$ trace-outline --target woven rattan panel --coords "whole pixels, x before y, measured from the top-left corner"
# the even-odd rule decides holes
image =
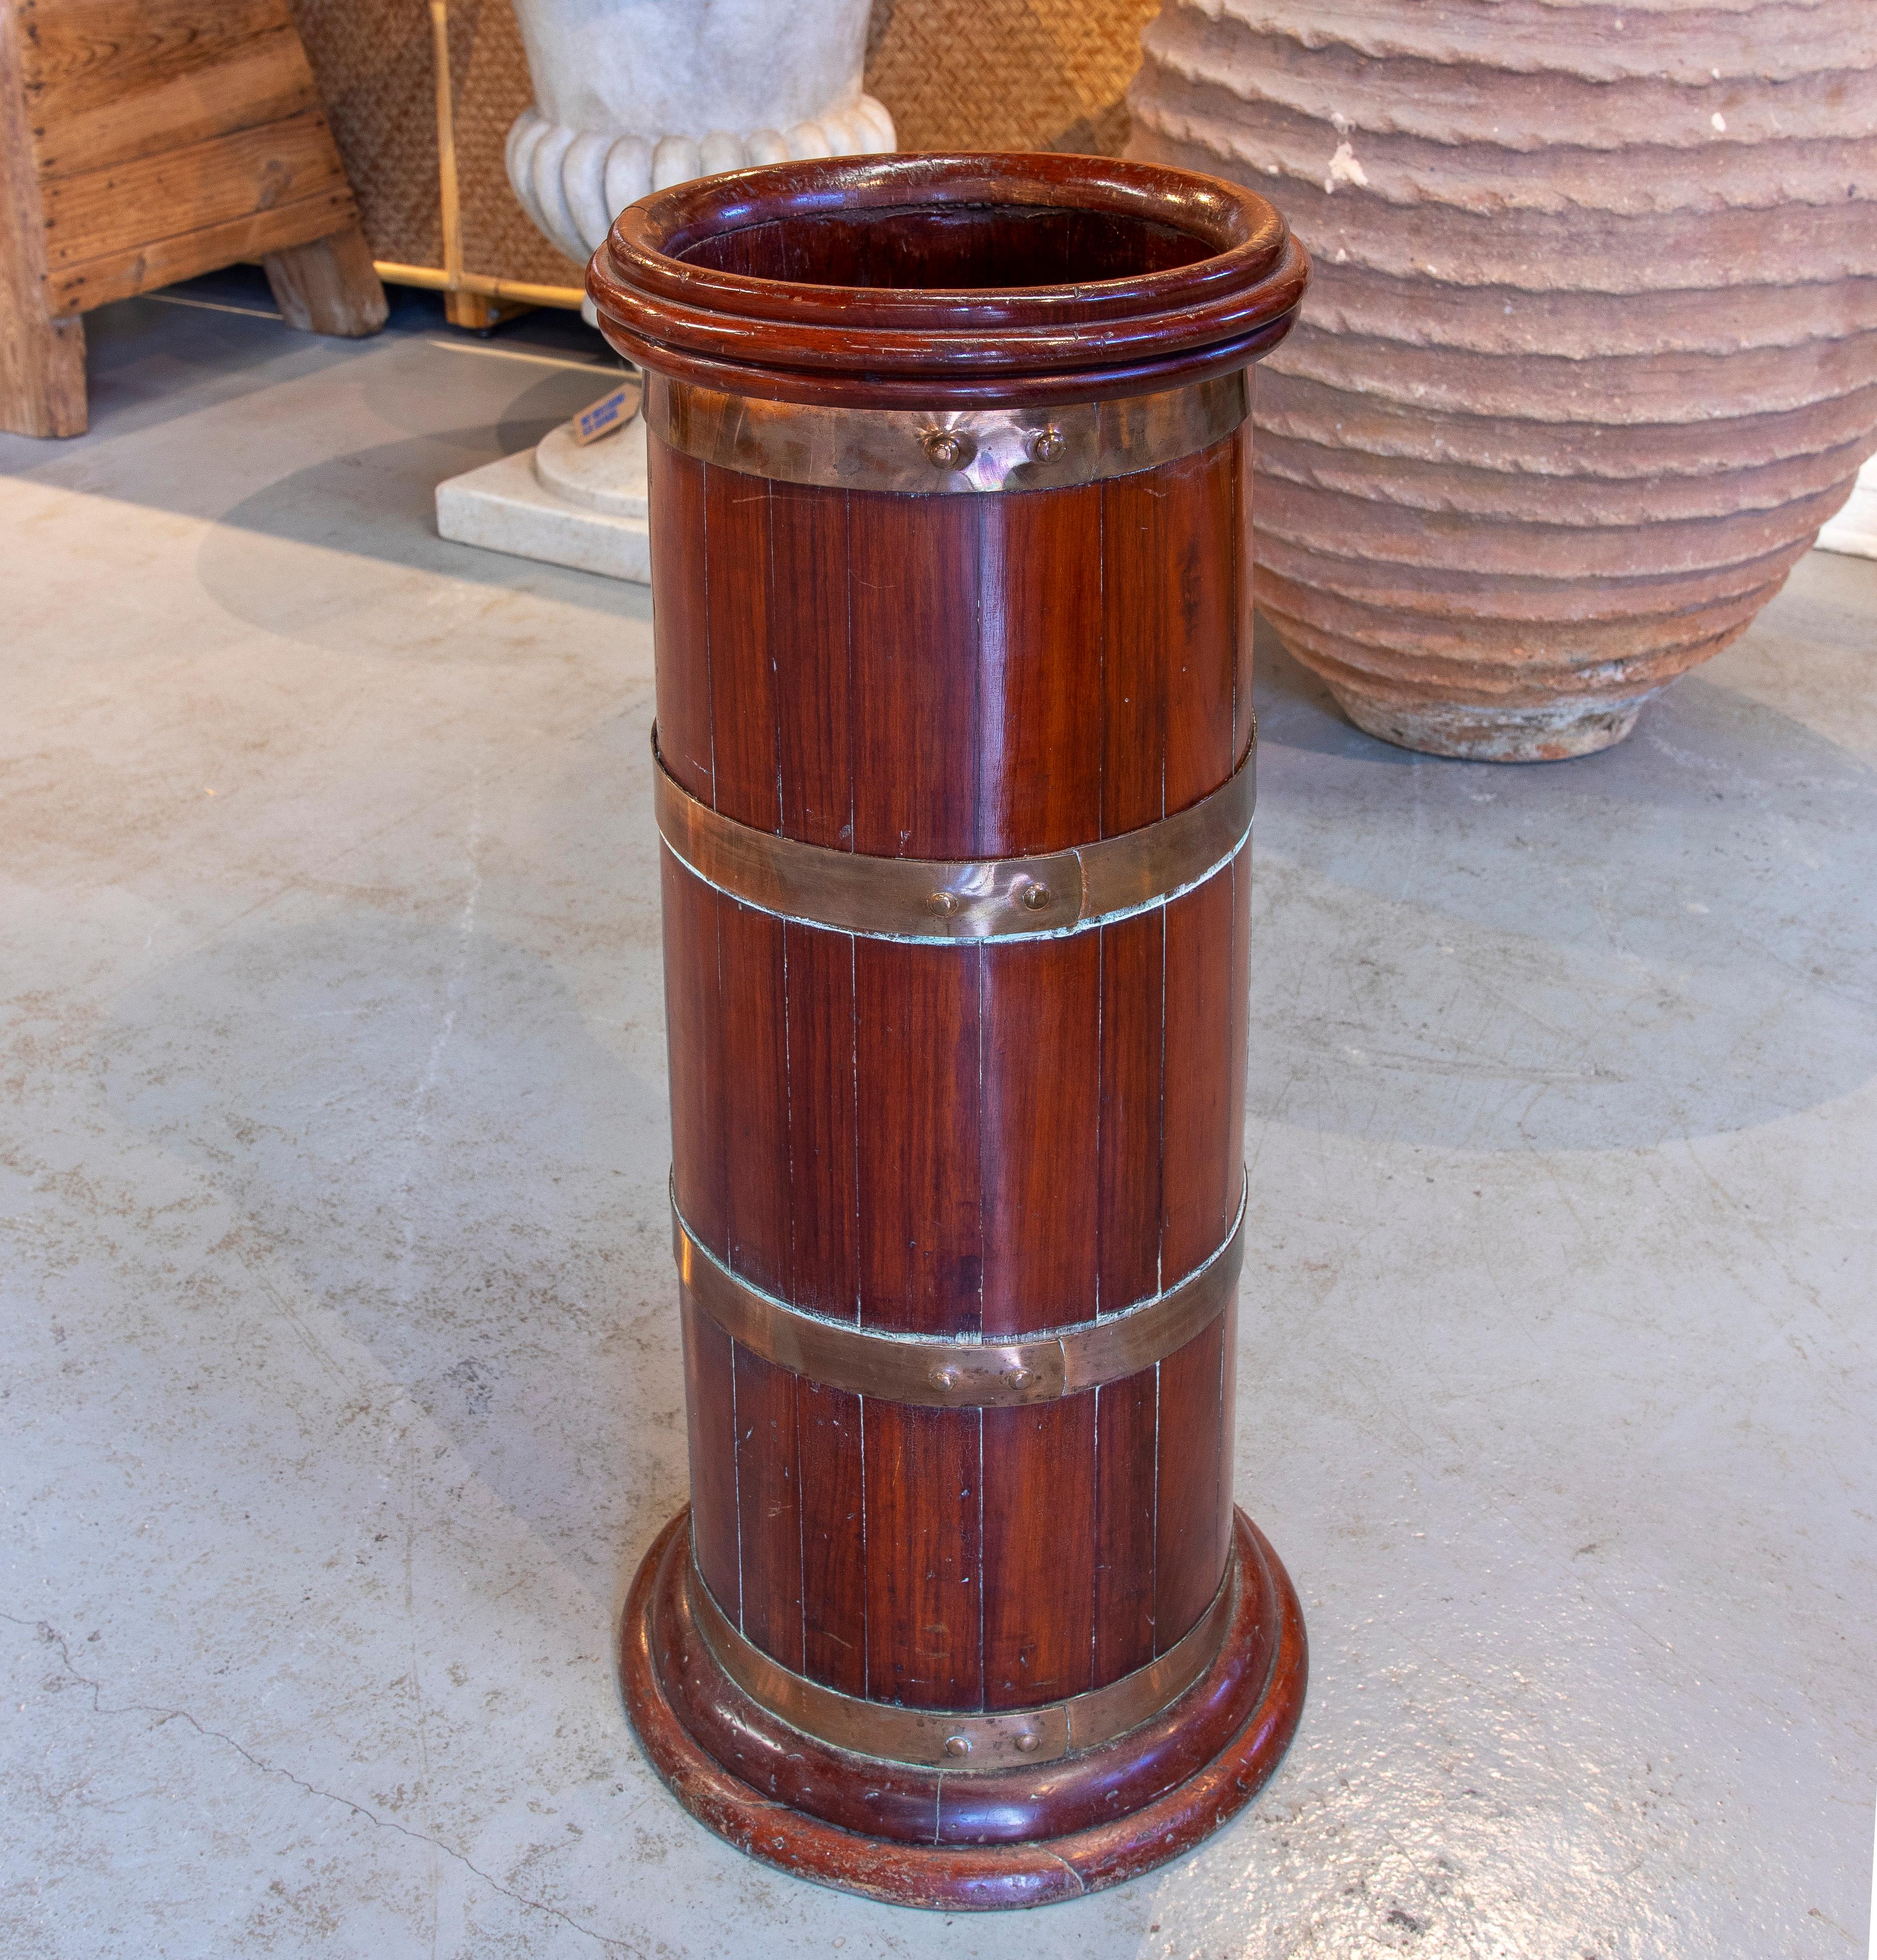
[[[911,150],[1039,149],[1119,155],[1129,132],[1123,93],[1141,64],[1140,31],[1159,11],[1159,0],[874,0],[867,56],[867,86],[892,113],[900,146]]]
[[[1139,63],[1139,30],[1158,10],[1158,0],[874,0],[865,85],[889,108],[905,148],[1047,148],[1118,154],[1128,134],[1123,92]],[[291,0],[377,259],[434,267],[442,266],[431,25],[425,0]],[[449,0],[450,41],[465,268],[478,274],[526,282],[577,287],[583,272],[540,235],[512,196],[501,155],[509,126],[531,99],[525,56],[509,0]]]
[[[367,237],[375,257],[429,266],[442,264],[431,26],[424,0],[289,0],[360,210]]]

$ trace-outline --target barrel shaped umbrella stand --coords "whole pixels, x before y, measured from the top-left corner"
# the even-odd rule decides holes
[[[1274,1770],[1301,1712],[1305,1635],[1290,1583],[1230,1493],[1236,1288],[1243,1250],[1249,846],[1252,799],[1248,365],[1287,329],[1306,274],[1282,219],[1256,196],[1176,170],[1090,158],[982,156],[819,161],[736,172],[654,195],[623,213],[588,278],[608,338],[647,370],[666,993],[692,1498],[640,1568],[621,1632],[628,1712],[660,1774],[702,1822],[772,1865],[882,1899],[946,1909],[1023,1906],[1078,1895],[1177,1855],[1242,1806]]]

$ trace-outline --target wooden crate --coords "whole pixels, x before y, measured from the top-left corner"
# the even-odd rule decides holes
[[[0,427],[34,435],[72,435],[86,427],[82,313],[87,309],[246,259],[262,261],[285,317],[310,331],[367,333],[383,323],[386,309],[346,178],[285,0],[0,0]]]

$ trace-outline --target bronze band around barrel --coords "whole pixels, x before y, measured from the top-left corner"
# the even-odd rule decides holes
[[[762,1707],[805,1734],[836,1748],[893,1762],[957,1771],[985,1771],[1045,1763],[1112,1741],[1159,1714],[1212,1666],[1230,1622],[1240,1575],[1236,1546],[1217,1594],[1192,1629],[1159,1658],[1100,1688],[1041,1706],[1004,1713],[953,1713],[915,1709],[851,1696],[797,1674],[762,1652],[735,1628],[715,1600],[692,1560],[687,1574],[690,1605],[702,1636],[726,1672]]]
[[[1061,489],[1150,469],[1207,447],[1236,430],[1249,413],[1248,377],[1242,368],[1207,380],[1113,401],[1056,407],[915,410],[811,406],[732,394],[649,374],[644,407],[648,428],[671,447],[717,467],[764,478],[820,487],[913,494],[962,494]]]
[[[923,860],[842,851],[778,835],[729,819],[687,793],[664,768],[654,735],[656,821],[666,847],[701,880],[743,904],[793,921],[870,937],[940,941],[1061,936],[1115,921],[1170,899],[1204,882],[1235,858],[1249,836],[1255,794],[1255,734],[1237,772],[1220,788],[1188,808],[1115,837],[1042,855],[972,861]]]
[[[673,1204],[674,1255],[689,1298],[739,1344],[756,1355],[822,1385],[899,1403],[929,1407],[1008,1407],[1045,1402],[1127,1378],[1179,1350],[1204,1329],[1235,1297],[1243,1256],[1243,1199],[1232,1233],[1206,1262],[1176,1285],[1109,1317],[1012,1338],[940,1338],[886,1332],[807,1312],[754,1286],[730,1271],[695,1239]]]

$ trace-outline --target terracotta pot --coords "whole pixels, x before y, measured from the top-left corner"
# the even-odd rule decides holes
[[[1592,5],[1568,0],[1217,0],[1167,6],[1147,32],[1130,154],[1209,169],[1258,186],[1281,205],[1311,250],[1317,274],[1303,321],[1261,376],[1258,396],[1258,605],[1360,726],[1395,743],[1437,752],[1510,761],[1582,754],[1621,740],[1652,692],[1740,634],[1846,497],[1877,428],[1877,8],[1867,0]]]
[[[784,164],[654,195],[622,214],[588,282],[609,339],[646,368],[676,1238],[685,1334],[692,1505],[653,1547],[626,1610],[622,1656],[628,1710],[651,1757],[684,1804],[756,1857],[871,1895],[953,1911],[1070,1898],[1176,1855],[1249,1800],[1283,1754],[1303,1694],[1303,1624],[1283,1567],[1231,1502],[1236,1275],[1242,1253],[1251,759],[1246,365],[1282,336],[1303,288],[1303,258],[1263,200],[1182,173],[1080,158],[997,156]]]

